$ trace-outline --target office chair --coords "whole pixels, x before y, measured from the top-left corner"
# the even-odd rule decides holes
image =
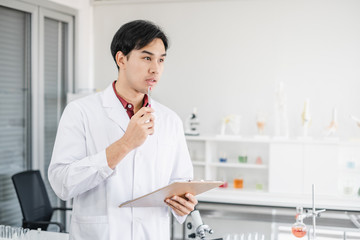
[[[51,218],[55,210],[73,210],[70,208],[52,208],[45,186],[44,182],[41,176],[40,171],[36,170],[31,170],[18,173],[12,176],[12,179],[16,192],[20,205],[23,217],[23,223],[22,227],[25,228],[36,229],[41,228],[42,230],[46,230],[50,224],[58,225],[60,232],[64,232],[65,229],[63,224],[58,222],[51,222]]]

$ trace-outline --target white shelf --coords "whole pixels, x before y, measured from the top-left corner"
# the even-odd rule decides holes
[[[220,187],[211,190],[209,193],[223,195],[230,195],[234,196],[239,195],[239,196],[243,194],[264,194],[268,192],[265,190],[260,190],[253,188],[252,189],[248,188],[237,189],[233,188],[234,187],[230,185],[226,188],[218,188]]]
[[[187,141],[199,141],[199,142],[203,141],[228,142],[251,143],[287,143],[292,144],[290,143],[317,144],[337,145],[346,146],[360,146],[360,141],[352,141],[330,140],[325,138],[321,139],[309,138],[283,138],[255,136],[246,136],[224,135],[218,135],[214,136],[206,135],[199,136],[186,136]]]
[[[197,141],[201,142],[202,141],[225,142],[237,142],[242,143],[240,142],[257,143],[269,143],[272,141],[271,138],[267,138],[247,137],[229,135],[226,135],[222,136],[218,135],[219,136],[186,136],[186,139],[189,141]]]
[[[343,174],[344,173],[351,174],[356,174],[360,175],[360,169],[358,168],[351,169],[347,168],[346,168],[342,169]]]
[[[250,143],[269,143],[271,142],[271,138],[269,137],[248,137],[228,135],[221,136],[223,135],[218,135],[207,140],[210,140],[208,141],[226,142],[231,142]]]
[[[292,207],[295,209],[298,205],[309,209],[312,205],[312,199],[311,194],[295,194],[275,193],[271,193],[264,191],[257,190],[235,189],[230,188],[226,189],[217,188],[201,194],[196,197],[199,201],[219,203],[242,204],[285,207]],[[330,210],[339,210],[360,211],[360,197],[323,196],[318,195],[316,198],[316,204],[317,208],[324,208]]]
[[[186,136],[186,140],[193,141],[205,141],[209,139],[209,137],[205,136]]]
[[[201,161],[192,161],[192,164],[195,166],[205,166],[206,165],[205,162]]]
[[[232,168],[239,168],[256,169],[267,169],[267,165],[261,164],[257,164],[239,163],[222,163],[218,162],[220,163],[210,163],[209,165],[213,167],[217,167]]]

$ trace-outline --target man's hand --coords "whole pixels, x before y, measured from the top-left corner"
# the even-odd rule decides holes
[[[147,107],[143,107],[132,117],[129,123],[126,131],[122,138],[110,145],[106,150],[106,154],[108,165],[110,168],[114,169],[119,162],[132,150],[144,143],[148,135],[152,135],[154,132],[154,116],[151,114],[155,111],[151,108]]]
[[[136,148],[143,144],[146,139],[148,135],[152,135],[154,132],[154,116],[151,114],[155,111],[151,108],[147,107],[143,107],[132,117],[130,121],[126,131],[122,139],[131,150]]]
[[[167,204],[169,206],[174,210],[177,215],[182,216],[188,215],[190,212],[194,210],[198,202],[197,200],[192,194],[188,193],[186,193],[184,198],[178,196],[174,196],[170,198],[165,200],[165,201]]]

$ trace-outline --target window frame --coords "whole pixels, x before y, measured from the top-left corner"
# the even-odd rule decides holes
[[[30,150],[31,154],[26,164],[28,169],[39,169],[44,177],[48,175],[44,171],[44,161],[43,157],[44,145],[43,146],[44,138],[44,125],[43,121],[44,111],[43,89],[44,79],[44,69],[43,65],[44,61],[44,49],[43,45],[44,41],[44,18],[47,17],[62,21],[68,23],[69,31],[68,38],[69,46],[68,44],[69,55],[68,64],[67,89],[69,93],[74,93],[74,88],[75,84],[74,77],[75,73],[74,68],[75,50],[75,30],[76,24],[75,20],[78,15],[78,11],[74,9],[55,3],[43,0],[0,0],[0,5],[6,7],[25,12],[30,14],[31,24],[30,22],[31,31],[30,35],[31,43],[30,49],[31,55],[31,62],[30,66],[31,76],[27,84],[30,84],[30,117],[31,121],[29,133],[31,137],[30,142]]]
[[[32,91],[36,90],[34,87],[33,81],[37,79],[38,77],[37,67],[38,63],[38,55],[33,53],[37,52],[37,40],[38,42],[37,34],[33,34],[34,32],[38,32],[38,7],[27,3],[17,1],[5,0],[0,0],[0,5],[9,8],[16,10],[25,12],[30,14],[30,26],[31,30],[30,35],[30,57],[31,61],[30,66],[30,79],[26,79],[26,86],[28,84],[30,97],[30,101],[27,106],[27,120],[30,121],[29,127],[27,130],[27,142],[30,146],[26,147],[27,151],[26,155],[27,159],[25,163],[28,170],[32,168],[32,159],[37,159],[36,145],[38,137],[33,129],[37,129],[37,117],[32,110],[34,110],[34,106],[36,109],[36,98],[37,94]]]
[[[38,169],[47,177],[47,172],[45,172],[44,145],[45,134],[44,111],[44,73],[45,69],[44,68],[44,40],[45,36],[44,30],[45,18],[48,18],[56,20],[67,23],[69,32],[68,36],[68,47],[69,55],[67,61],[67,66],[68,70],[67,77],[68,80],[66,84],[67,92],[73,93],[74,79],[73,81],[74,72],[73,66],[74,62],[73,56],[74,48],[74,28],[73,26],[74,22],[73,17],[57,12],[47,9],[40,9],[39,12],[39,76],[37,86],[39,99],[37,104],[42,111],[38,111],[37,116],[39,117],[38,122],[39,126],[37,127],[40,138],[38,138],[39,142],[37,160],[39,165],[35,167]],[[61,77],[62,76],[58,75],[58,84],[61,84]],[[58,120],[59,122],[61,113],[59,111],[58,116]],[[59,98],[59,91],[58,96]]]

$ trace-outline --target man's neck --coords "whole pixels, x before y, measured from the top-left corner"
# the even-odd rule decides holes
[[[134,113],[135,113],[141,108],[143,104],[144,94],[137,91],[131,88],[127,85],[123,83],[119,79],[116,81],[115,88],[119,96],[121,96],[126,102],[131,103],[134,107]]]

